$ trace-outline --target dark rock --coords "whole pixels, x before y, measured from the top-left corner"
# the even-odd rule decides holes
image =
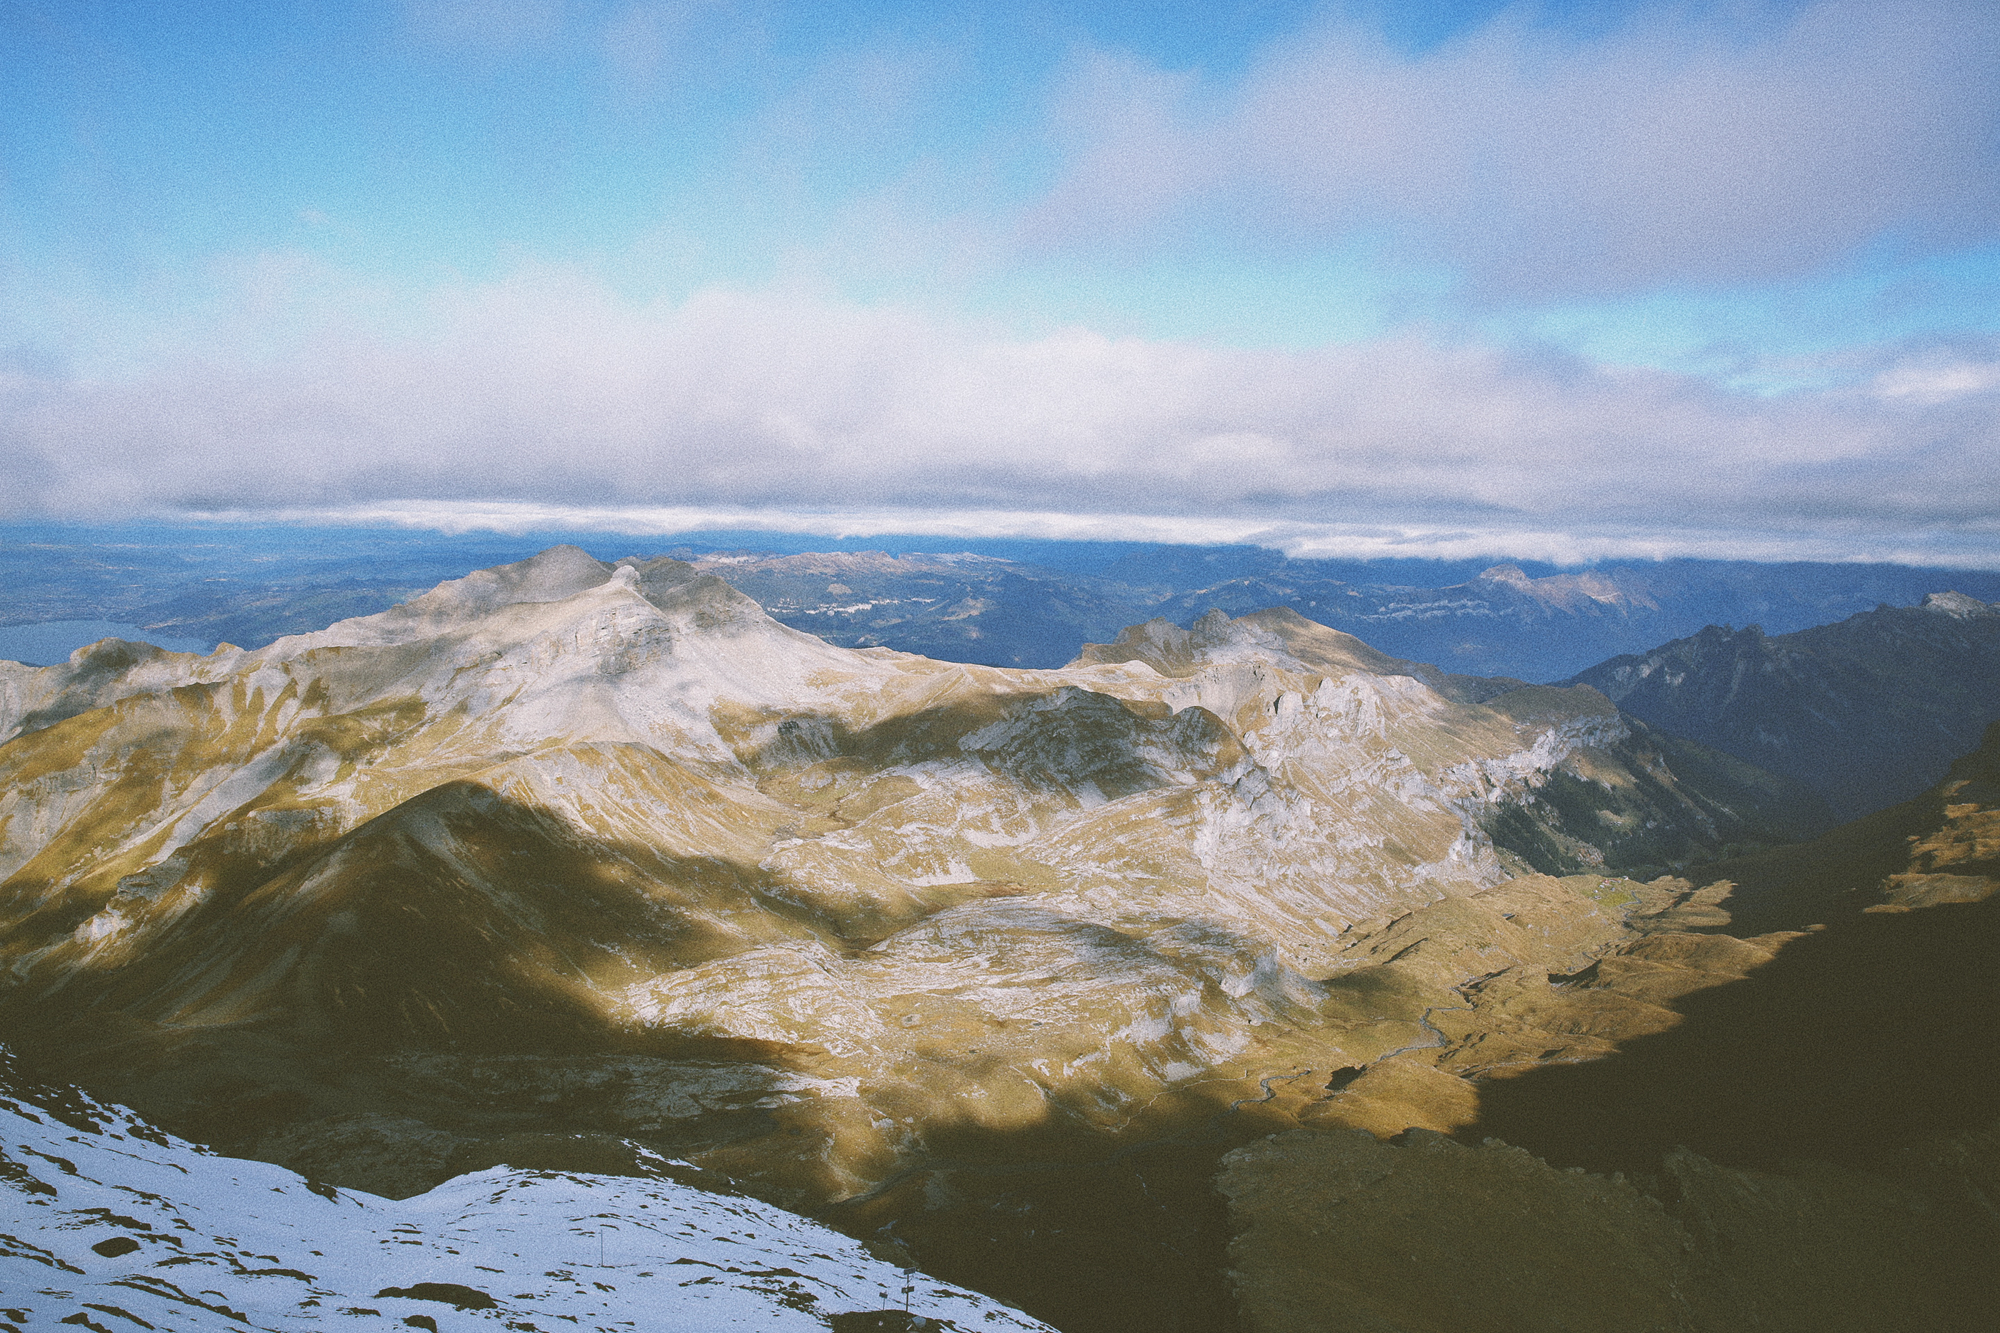
[[[829,1318],[830,1326],[835,1333],[920,1333],[950,1330],[953,1326],[947,1321],[935,1319],[901,1310],[856,1311],[832,1314]]]
[[[452,1304],[461,1309],[495,1309],[498,1303],[486,1292],[456,1283],[420,1282],[405,1288],[384,1288],[376,1293],[377,1298],[395,1297],[433,1301]]]

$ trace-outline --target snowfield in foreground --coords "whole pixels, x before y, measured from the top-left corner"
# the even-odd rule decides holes
[[[1022,1313],[876,1259],[846,1237],[774,1207],[659,1180],[490,1169],[401,1202],[320,1185],[274,1165],[216,1156],[69,1089],[23,1089],[0,1049],[0,1329],[15,1333],[72,1326],[108,1333],[297,1329],[578,1330],[821,1330],[839,1328],[1047,1329]],[[835,1320],[868,1311],[895,1312],[882,1319]]]

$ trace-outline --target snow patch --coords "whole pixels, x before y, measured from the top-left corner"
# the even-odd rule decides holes
[[[877,1260],[855,1242],[806,1219],[754,1200],[711,1194],[670,1181],[495,1168],[452,1180],[423,1195],[395,1201],[317,1184],[277,1166],[219,1156],[147,1126],[129,1112],[69,1094],[61,1118],[0,1081],[0,1287],[7,1321],[28,1329],[139,1326],[161,1333],[260,1330],[398,1330],[417,1317],[450,1329],[707,1330],[740,1329],[823,1333],[835,1312],[909,1310],[946,1328],[1045,1330],[1049,1327],[989,1298]]]

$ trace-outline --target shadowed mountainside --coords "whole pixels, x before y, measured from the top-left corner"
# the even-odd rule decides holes
[[[1954,761],[1942,782],[1917,797],[1853,821],[1804,844],[1716,862],[1704,867],[1700,879],[1727,886],[1726,905],[1734,928],[1753,931],[1791,929],[1844,919],[1862,912],[1885,912],[1935,904],[1984,899],[2000,868],[2000,722],[1988,727],[1978,748]]]
[[[1267,1333],[1327,1328],[1327,1310],[1340,1309],[1340,1327],[1387,1333],[1551,1327],[1717,1333],[1752,1327],[1805,1333],[1983,1327],[2000,1297],[2000,1086],[1992,1079],[2000,1017],[2000,788],[1993,782],[2000,727],[1926,797],[1831,833],[1782,878],[1783,851],[1759,859],[1771,873],[1755,892],[1734,897],[1726,880],[1683,896],[1681,933],[1654,933],[1566,976],[1510,981],[1504,973],[1459,988],[1458,1049],[1436,1059],[1477,1076],[1462,1092],[1413,1080],[1412,1128],[1388,1142],[1350,1132],[1294,1131],[1229,1153],[1218,1176],[1236,1233],[1229,1254],[1247,1328]],[[1593,1032],[1610,1046],[1594,1058],[1473,1065],[1489,1047],[1562,1032]],[[1756,924],[1836,908],[1831,925],[1737,939],[1723,907],[1741,904]]]
[[[1881,607],[1837,623],[1770,637],[1756,626],[1734,631],[1715,626],[1639,655],[1610,659],[1564,682],[1593,685],[1634,717],[1805,783],[1824,796],[1838,815],[1848,820],[1918,794],[1931,786],[2000,714],[2000,608],[1954,592],[1929,595],[1919,607]]]

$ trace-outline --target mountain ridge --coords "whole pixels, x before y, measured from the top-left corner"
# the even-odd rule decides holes
[[[1737,631],[1714,625],[1645,653],[1609,659],[1563,682],[1592,685],[1633,716],[1813,786],[1847,819],[1916,795],[1933,784],[2000,714],[2000,607],[1956,592],[1929,594],[1917,608],[1880,607],[1836,623],[1769,637],[1755,624]]]
[[[371,1192],[408,1195],[491,1165],[639,1173],[645,1153],[684,1161],[775,1203],[821,1209],[862,1234],[910,1214],[918,1184],[964,1160],[1056,1161],[1254,1127],[1272,1089],[1306,1070],[1370,1069],[1333,1112],[1372,1126],[1404,1112],[1403,1078],[1460,1085],[1457,1072],[1406,1073],[1443,1027],[1453,988],[1515,965],[1568,975],[1688,906],[1671,866],[1792,836],[1784,785],[1626,720],[1597,690],[1472,680],[1399,660],[1286,610],[1148,628],[1053,671],[995,668],[833,645],[773,621],[750,599],[680,561],[604,563],[558,548],[322,631],[200,657],[98,648],[12,680],[16,733],[0,747],[0,1023],[39,1057],[185,1135]],[[1588,1044],[1543,1041],[1527,1059]]]
[[[695,1009],[630,987],[645,975],[680,975],[680,988],[736,988],[725,958],[761,948],[782,965],[709,1019],[702,1040],[823,1044],[785,1007],[853,984],[934,986],[920,931],[947,917],[1023,949],[1091,956],[1101,928],[1145,938],[1189,920],[1225,933],[1211,962],[1176,945],[1146,988],[1265,966],[1225,960],[1233,950],[1294,975],[1326,971],[1354,919],[1500,883],[1509,863],[1482,821],[1515,809],[1558,870],[1618,859],[1623,813],[1602,825],[1589,801],[1639,801],[1688,851],[1754,835],[1769,793],[1730,787],[1723,803],[1648,777],[1653,754],[1595,691],[1504,688],[1480,702],[1456,701],[1350,638],[1288,613],[1206,621],[1172,677],[1137,659],[1028,673],[835,647],[770,620],[750,599],[676,561],[607,565],[566,547],[532,560],[446,584],[402,607],[253,650],[222,649],[204,658],[101,651],[37,673],[15,704],[56,696],[110,653],[124,674],[87,692],[95,707],[22,729],[0,751],[13,1013],[32,997],[82,993],[169,1029],[238,1030],[238,1015],[341,1014],[350,1033],[535,1032],[562,1011],[594,1042]],[[520,923],[560,918],[554,886],[602,916],[617,948],[598,942],[582,919],[535,946]],[[1584,803],[1565,813],[1534,798],[1567,765],[1582,764]],[[852,949],[907,949],[915,973],[856,967]],[[277,1009],[276,979],[314,977],[333,989]],[[1172,1021],[1144,1079],[1179,1067]],[[398,939],[430,939],[438,965],[405,964]],[[874,1032],[868,1007],[827,1009]]]

